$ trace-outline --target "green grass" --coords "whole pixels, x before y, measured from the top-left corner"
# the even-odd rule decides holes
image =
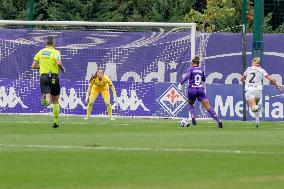
[[[282,189],[284,185],[284,122],[262,122],[260,128],[254,128],[253,122],[228,121],[224,122],[224,129],[217,129],[215,123],[211,121],[198,121],[198,126],[186,128],[179,128],[177,120],[135,119],[118,119],[114,121],[101,118],[84,121],[81,117],[61,117],[61,128],[51,129],[52,117],[48,116],[30,116],[0,115],[0,188],[7,189],[140,189],[229,189]]]

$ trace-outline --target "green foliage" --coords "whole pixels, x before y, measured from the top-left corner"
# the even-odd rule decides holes
[[[153,2],[152,11],[153,20],[163,22],[161,21],[174,22],[180,22],[183,17],[187,12],[189,10],[190,10],[195,2],[195,1],[174,0],[173,0],[158,0]]]
[[[273,15],[273,13],[269,13],[264,19],[264,33],[284,33],[284,23],[283,23],[275,29],[273,29],[272,25],[270,23],[272,19]]]
[[[0,19],[19,19],[26,18],[27,20],[27,14],[28,0],[0,0]]]
[[[122,21],[127,22],[131,21],[156,22],[196,22],[200,31],[214,32],[215,31],[223,31],[240,32],[242,0],[207,0],[207,7],[203,10],[199,7],[194,7],[194,5],[200,5],[198,0],[34,0],[34,20],[70,20],[93,21]],[[28,20],[29,10],[29,0],[0,0],[0,19],[11,19]],[[264,33],[280,32],[284,33],[284,23],[275,29],[271,24],[272,14],[268,14],[264,20]],[[248,31],[252,31],[253,23],[248,21]]]
[[[123,21],[125,18],[123,14],[126,8],[125,6],[130,6],[130,4],[124,5],[126,4],[120,4],[120,2],[116,1],[108,1],[110,0],[101,2],[99,6],[102,8],[98,11],[97,17],[97,21]]]
[[[269,22],[271,21],[273,13],[269,13],[265,18],[264,16],[263,28],[263,32],[266,33],[273,33],[274,31],[272,25],[271,26]]]
[[[35,7],[34,20],[73,20],[96,21],[142,21],[181,22],[184,16],[192,7],[197,0],[124,0],[126,1],[118,0],[55,0],[37,0],[35,3]],[[28,20],[28,6],[29,0],[0,0],[0,19],[21,19]]]
[[[276,30],[275,32],[278,33],[284,33],[284,23],[282,23]]]
[[[184,20],[186,22],[196,22],[198,30],[206,32],[228,31],[233,32],[241,32],[241,17],[242,1],[236,0],[215,0],[213,1],[208,1],[207,7],[202,13],[195,10],[191,9],[189,13],[185,15]],[[279,33],[284,32],[284,24],[275,29],[273,27],[271,24],[272,17],[272,13],[270,13],[264,17],[263,30],[264,33],[275,33],[275,32]],[[253,21],[248,21],[248,32],[253,32]],[[253,11],[252,7],[248,5],[248,11]]]
[[[229,4],[226,0],[216,0],[214,1],[208,1],[207,7],[206,8],[203,13],[201,13],[192,9],[191,9],[189,13],[185,15],[184,20],[186,22],[194,22],[198,24],[197,28],[201,31],[210,32],[220,31],[224,30],[233,31],[235,27],[239,25],[240,21],[240,16],[236,16],[238,11],[234,8],[229,6],[232,2],[231,0]]]
[[[50,21],[51,20],[84,20],[84,10],[86,6],[81,3],[83,1],[77,0],[64,0],[60,3],[54,2],[51,3],[52,6],[48,6],[47,9],[47,13]]]
[[[48,0],[40,0],[36,3],[35,4],[35,16],[36,14],[35,19],[38,20],[47,20],[48,14],[48,10],[49,4]]]
[[[93,15],[91,11],[96,10],[94,6],[97,2],[93,0],[92,1],[80,0],[68,0],[56,1],[44,0],[40,0],[35,3],[35,19],[38,20],[86,20],[87,16]]]
[[[284,33],[284,23],[275,29],[273,27],[271,24],[272,16],[273,18],[273,13],[268,13],[268,15],[264,17],[263,28],[263,33]],[[253,32],[253,22],[251,22],[249,23],[248,32]]]

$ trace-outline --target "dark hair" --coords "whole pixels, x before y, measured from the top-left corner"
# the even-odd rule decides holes
[[[53,46],[55,42],[55,40],[53,36],[48,36],[46,40],[46,44],[50,46]]]
[[[104,70],[102,68],[98,68],[96,72],[95,71],[95,75],[92,75],[92,76],[89,82],[90,82],[94,79],[98,77],[97,76],[98,71],[102,71],[104,75]]]
[[[192,60],[192,63],[195,64],[199,65],[200,64],[200,60],[199,56],[195,56]]]

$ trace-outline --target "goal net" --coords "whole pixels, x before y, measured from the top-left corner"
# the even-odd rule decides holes
[[[59,100],[62,114],[86,115],[86,105],[84,101],[90,77],[95,73],[98,68],[103,68],[105,72],[112,80],[116,88],[118,99],[117,104],[112,101],[113,114],[119,116],[164,117],[188,117],[186,93],[177,91],[177,84],[186,70],[190,61],[195,54],[202,54],[199,47],[200,42],[197,36],[195,23],[133,23],[105,22],[101,23],[91,22],[61,21],[10,21],[0,20],[0,67],[0,113],[41,114],[50,113],[51,107],[41,107],[40,102],[39,72],[30,68],[35,54],[41,49],[45,47],[45,40],[47,36],[54,36],[56,41],[56,49],[61,51],[63,63],[66,69],[66,73],[60,73],[61,94]],[[99,96],[94,105],[92,115],[106,115],[106,110],[103,99]]]

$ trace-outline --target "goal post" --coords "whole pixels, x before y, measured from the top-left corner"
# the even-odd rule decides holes
[[[86,106],[84,100],[88,84],[88,78],[98,68],[104,68],[105,72],[113,80],[117,90],[119,103],[113,105],[114,115],[120,116],[145,117],[188,117],[187,102],[185,95],[181,95],[175,87],[180,75],[186,70],[188,64],[195,55],[199,46],[195,23],[171,23],[149,22],[95,22],[73,21],[32,21],[0,20],[0,45],[1,49],[0,64],[3,68],[0,72],[0,88],[13,104],[0,105],[0,113],[49,113],[51,108],[41,108],[39,102],[40,93],[39,86],[39,72],[30,69],[31,62],[36,52],[44,47],[44,39],[49,35],[56,35],[56,46],[61,52],[67,72],[61,75],[61,90],[60,101],[62,113],[67,115],[72,114],[81,115],[85,114]],[[105,105],[102,99],[98,99],[95,106],[105,111],[93,113],[106,115]],[[35,99],[30,99],[32,94]]]

